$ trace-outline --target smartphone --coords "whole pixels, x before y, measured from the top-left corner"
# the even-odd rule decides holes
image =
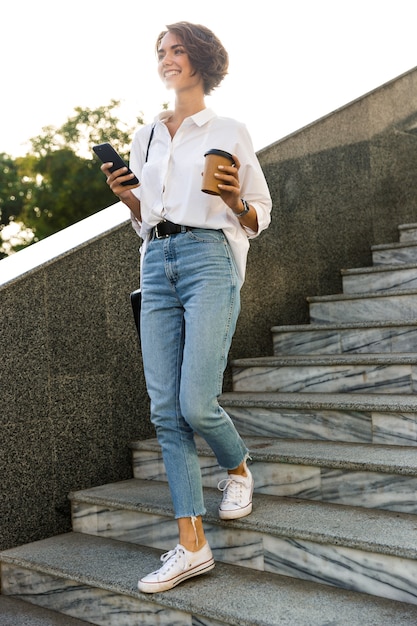
[[[128,166],[122,158],[112,146],[108,143],[103,143],[98,145],[93,146],[93,150],[95,153],[103,163],[110,162],[114,163],[112,167],[110,167],[110,172],[112,172],[123,167],[128,168],[126,174],[133,173]],[[134,177],[128,180],[123,182],[122,185],[127,186],[136,184],[140,184],[138,179],[135,175]]]

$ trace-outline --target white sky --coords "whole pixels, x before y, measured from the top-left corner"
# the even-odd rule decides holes
[[[92,108],[109,104],[111,99],[119,99],[126,103],[126,121],[131,122],[134,114],[142,112],[149,123],[171,97],[157,77],[154,44],[157,36],[167,23],[183,20],[204,24],[213,30],[228,50],[230,58],[229,75],[207,103],[219,114],[234,117],[247,124],[257,151],[325,115],[386,82],[417,66],[416,24],[417,0],[255,0],[251,2],[186,0],[67,0],[63,2],[48,0],[12,0],[2,4],[0,11],[0,45],[2,53],[0,114],[0,151],[16,156],[26,153],[27,140],[41,133],[43,126],[63,124],[77,106]]]

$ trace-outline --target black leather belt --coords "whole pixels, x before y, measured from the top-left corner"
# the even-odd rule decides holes
[[[152,240],[153,236],[158,239],[165,238],[177,234],[191,230],[191,227],[176,224],[167,220],[164,220],[156,225],[151,231],[150,235]]]

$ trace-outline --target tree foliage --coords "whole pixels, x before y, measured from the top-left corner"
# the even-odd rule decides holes
[[[133,126],[122,123],[118,117],[119,101],[112,100],[109,105],[92,109],[77,107],[74,114],[59,128],[46,126],[40,135],[30,140],[31,149],[26,156],[15,159],[5,154],[0,154],[0,233],[10,222],[19,222],[33,231],[35,242],[64,228],[118,201],[105,183],[104,176],[100,169],[100,164],[92,152],[92,145],[108,141],[127,160],[133,133],[137,126],[144,123],[142,117],[137,118]]]
[[[78,155],[91,157],[91,150],[92,146],[106,141],[112,143],[113,147],[123,156],[127,157],[133,132],[138,124],[143,124],[143,117],[138,117],[133,128],[122,122],[118,117],[117,111],[121,105],[120,101],[112,100],[109,105],[94,109],[75,107],[75,114],[71,117],[58,129],[52,126],[43,127],[41,135],[30,140],[33,154],[39,157],[46,156],[51,153],[63,149],[68,149]]]
[[[31,193],[30,184],[25,174],[25,168],[22,162],[22,158],[15,159],[4,153],[0,153],[0,244],[2,240],[3,229],[11,223],[17,222],[19,220],[25,205]],[[0,249],[0,258],[5,257],[7,253],[1,244]],[[18,242],[14,248],[16,251],[19,247]]]
[[[18,162],[13,160],[10,156],[3,153],[0,156],[0,222],[1,226],[8,224],[10,220],[13,220],[22,210],[24,199],[24,193],[21,187],[21,178],[19,170]]]

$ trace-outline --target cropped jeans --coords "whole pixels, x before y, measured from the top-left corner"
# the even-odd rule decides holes
[[[200,516],[205,513],[201,474],[194,434],[201,436],[212,449],[220,466],[226,469],[236,468],[248,455],[248,451],[229,416],[217,402],[222,389],[223,376],[231,343],[240,309],[240,287],[233,257],[228,242],[222,231],[195,228],[163,239],[152,238],[148,243],[142,267],[141,345],[146,383],[151,403],[151,417],[162,452],[176,518]]]

